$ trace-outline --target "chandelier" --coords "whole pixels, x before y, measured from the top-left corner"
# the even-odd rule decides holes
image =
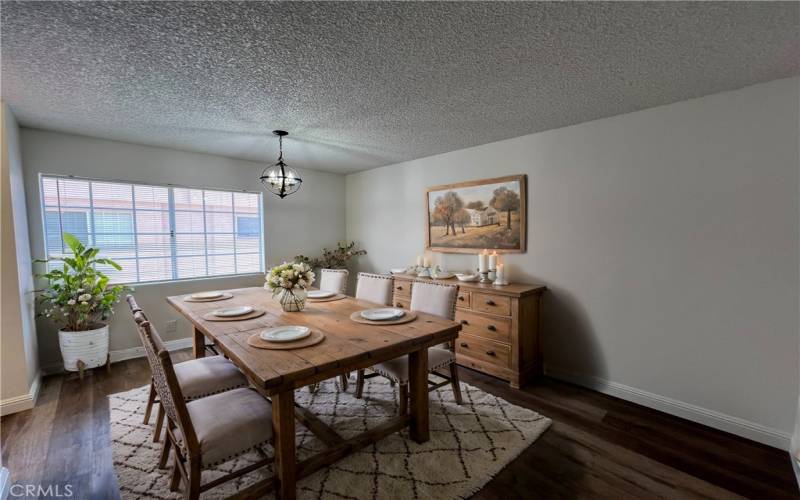
[[[260,177],[262,183],[266,189],[282,198],[294,193],[299,190],[302,180],[296,171],[284,163],[282,151],[282,140],[284,136],[288,135],[288,132],[281,130],[274,130],[273,134],[279,137],[279,155],[278,160],[275,164],[264,169]]]

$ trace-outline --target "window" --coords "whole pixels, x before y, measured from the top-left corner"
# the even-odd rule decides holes
[[[121,272],[109,267],[102,269],[114,283],[135,283],[263,272],[261,193],[238,192],[88,180],[69,177],[41,176],[42,204],[46,251],[49,258],[63,257],[67,251],[62,239],[62,232],[72,233],[84,243],[101,248],[101,256],[111,258],[122,266]],[[59,261],[52,261],[50,267],[60,266]]]

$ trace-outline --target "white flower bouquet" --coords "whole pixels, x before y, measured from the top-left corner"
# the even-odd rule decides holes
[[[278,299],[285,311],[298,311],[303,309],[305,305],[306,295],[305,289],[312,285],[315,279],[315,275],[310,266],[305,263],[290,263],[284,262],[284,263],[271,269],[267,275],[264,287],[272,291],[274,297]]]

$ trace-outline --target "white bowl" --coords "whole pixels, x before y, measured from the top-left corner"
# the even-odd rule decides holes
[[[245,315],[250,313],[254,311],[254,308],[251,306],[238,306],[234,307],[218,309],[211,312],[213,315],[219,317],[232,317]]]
[[[456,275],[455,274],[451,272],[443,271],[431,276],[432,278],[437,279],[447,279],[451,278]]]
[[[479,279],[479,275],[471,274],[465,274],[457,273],[459,274],[455,274],[456,278],[460,281],[465,282],[469,282],[476,281]]]
[[[307,327],[303,326],[281,326],[262,331],[260,334],[261,339],[271,342],[289,342],[299,340],[307,337],[311,334],[311,330]]]
[[[390,269],[390,271],[391,274],[402,274],[406,273],[407,269],[405,268],[394,268]]]
[[[365,319],[373,321],[384,321],[397,319],[402,317],[405,313],[402,309],[392,308],[378,308],[374,309],[370,309],[361,311],[360,316]]]

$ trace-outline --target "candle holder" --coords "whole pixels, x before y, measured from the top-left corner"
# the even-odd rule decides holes
[[[430,268],[421,266],[417,268],[417,276],[420,277],[430,277]]]
[[[481,283],[492,283],[492,282],[488,277],[489,273],[488,269],[487,271],[479,271],[480,276],[481,274],[481,279],[478,281]]]
[[[496,278],[493,283],[493,286],[505,286],[509,284],[509,282],[504,278],[501,280]]]

